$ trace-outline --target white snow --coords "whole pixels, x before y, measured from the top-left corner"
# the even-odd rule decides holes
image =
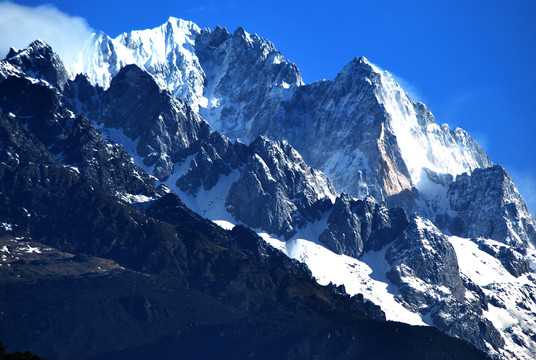
[[[86,44],[82,55],[77,66],[70,69],[72,77],[81,72],[87,75],[92,84],[98,84],[106,89],[110,84],[111,80],[123,66],[130,64],[135,64],[149,73],[159,75],[154,77],[159,86],[163,89],[168,89],[175,97],[184,99],[195,107],[200,101],[203,91],[204,73],[194,52],[195,38],[201,31],[199,27],[191,22],[171,17],[168,21],[157,28],[124,33],[113,39],[102,33],[93,34]]]
[[[40,248],[38,247],[32,247],[31,245],[27,244],[25,244],[27,245],[19,250],[26,252],[27,253],[35,253],[39,254],[42,253]]]
[[[231,222],[223,220],[213,220],[214,223],[226,230],[232,230],[235,226],[236,225]]]
[[[377,92],[378,101],[384,105],[391,118],[390,125],[397,139],[404,160],[410,172],[412,181],[418,185],[421,180],[421,170],[425,167],[439,173],[447,173],[454,176],[480,167],[478,162],[471,153],[468,153],[468,148],[465,143],[458,144],[451,134],[448,125],[440,125],[432,123],[421,126],[418,121],[413,102],[387,71],[382,71],[381,76],[381,85]],[[464,137],[463,132],[459,129],[455,129],[458,135]]]
[[[499,260],[479,249],[477,244],[470,240],[453,236],[448,239],[455,249],[461,273],[467,276],[475,283],[481,287],[488,298],[492,298],[501,306],[496,306],[490,303],[484,314],[502,334],[506,344],[503,354],[506,358],[527,359],[533,359],[536,352],[536,347],[529,336],[535,333],[536,323],[534,316],[536,309],[536,304],[533,297],[536,293],[536,287],[533,274],[525,274],[517,278],[512,275],[504,268]],[[527,259],[533,258],[536,254],[535,249],[528,249]],[[519,346],[512,336],[523,340],[528,347]],[[484,240],[491,245],[504,246],[504,244],[491,240]]]
[[[456,252],[461,272],[468,276],[472,281],[481,286],[485,286],[497,282],[517,282],[517,279],[513,276],[504,268],[499,260],[479,249],[477,244],[469,239],[452,236],[448,238]]]
[[[2,228],[6,231],[12,231],[13,229],[13,228],[12,224],[3,222],[0,223],[0,228]]]
[[[361,293],[367,299],[380,306],[385,313],[388,320],[399,321],[415,325],[426,325],[420,315],[412,312],[405,308],[396,298],[396,288],[387,279],[385,274],[389,266],[384,258],[386,249],[378,252],[368,252],[360,260],[344,255],[337,255],[319,243],[308,239],[314,239],[325,225],[325,219],[310,225],[300,232],[289,241],[285,241],[264,232],[258,233],[267,243],[280,250],[292,258],[306,263],[313,275],[322,286],[331,283],[338,285],[344,285],[347,293],[351,295]]]
[[[191,209],[206,218],[213,221],[218,220],[222,220],[237,224],[236,220],[225,210],[225,201],[229,192],[232,183],[239,179],[240,171],[236,169],[226,176],[222,176],[216,185],[211,189],[207,191],[201,187],[197,195],[193,196],[182,191],[173,183],[167,182],[165,183],[168,188],[177,194],[187,207]]]

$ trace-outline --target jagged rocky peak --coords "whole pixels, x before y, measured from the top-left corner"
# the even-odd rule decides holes
[[[249,145],[250,158],[241,172],[238,180],[232,184],[225,203],[228,212],[238,220],[254,228],[260,228],[279,236],[283,236],[288,239],[309,222],[313,222],[320,219],[321,211],[332,202],[336,195],[335,189],[328,178],[321,172],[308,166],[297,152],[286,142],[273,142],[264,137],[259,137]]]
[[[18,50],[11,48],[6,58],[0,66],[0,81],[11,75],[30,77],[35,79],[44,80],[59,90],[63,89],[68,80],[68,73],[60,57],[54,52],[50,46],[41,40],[34,40],[26,49]]]
[[[121,129],[133,144],[135,153],[130,155],[137,155],[142,158],[144,165],[152,169],[152,174],[163,181],[173,173],[173,164],[194,153],[200,142],[208,138],[211,132],[210,126],[183,101],[172,96],[165,90],[161,90],[157,85],[153,77],[136,65],[128,65],[120,70],[108,89],[104,92],[99,112],[93,116],[108,127]]]
[[[340,80],[345,79],[349,86],[355,85],[356,80],[363,81],[367,82],[371,86],[380,84],[380,79],[382,71],[368,61],[368,59],[363,56],[359,57],[356,57],[350,61],[347,65],[345,65],[336,78]]]
[[[70,70],[74,72],[82,71],[87,74],[91,82],[106,88],[110,85],[111,80],[125,65],[135,64],[152,74],[160,87],[169,90],[175,97],[196,103],[201,94],[205,76],[195,55],[194,46],[196,38],[200,30],[194,23],[171,17],[165,24],[153,29],[124,33],[113,39],[102,33],[94,34],[91,40],[87,44],[80,62],[82,64],[80,68]]]
[[[377,251],[398,237],[402,233],[409,223],[408,217],[402,208],[388,208],[385,203],[379,204],[370,195],[363,200],[354,199],[344,193],[338,196],[328,216],[326,229],[319,235],[318,240],[334,252],[358,258],[366,251]]]
[[[440,125],[436,123],[430,111],[422,104],[416,103],[403,90],[388,72],[384,71],[381,77],[381,86],[376,87],[375,92],[377,98],[388,114],[388,130],[394,134],[402,157],[411,175],[411,180],[418,186],[422,168],[427,168],[438,173],[445,173],[456,175],[479,168],[491,166],[491,162],[482,149],[466,132],[458,128],[452,130],[445,124]]]
[[[207,79],[200,104],[200,112],[215,129],[234,139],[239,138],[247,142],[252,141],[257,135],[268,135],[265,130],[269,125],[264,119],[252,122],[253,130],[247,128],[246,123],[251,120],[253,114],[273,113],[273,109],[292,94],[293,89],[303,85],[301,75],[296,65],[285,59],[272,43],[255,35],[250,35],[243,29],[239,28],[231,35],[224,29],[209,31],[203,31],[196,41],[196,54],[206,75]]]
[[[102,100],[103,112],[96,120],[104,122],[106,126],[114,128],[122,128],[126,135],[133,140],[139,137],[142,133],[159,114],[162,97],[160,89],[150,75],[135,65],[126,65],[113,79],[110,87],[105,93]]]
[[[385,257],[390,266],[386,274],[388,279],[397,287],[399,299],[404,306],[429,317],[435,326],[448,334],[465,339],[481,349],[497,355],[506,344],[500,333],[491,321],[486,318],[483,311],[489,310],[487,298],[482,289],[465,276],[461,275],[456,252],[448,238],[443,234],[428,220],[414,216],[402,235],[387,249]]]
[[[448,197],[450,201],[450,207],[455,213],[450,220],[449,229],[452,233],[464,237],[482,237],[496,240],[517,247],[524,248],[529,244],[536,245],[536,223],[531,216],[525,203],[508,172],[502,167],[497,165],[486,169],[476,169],[470,174],[463,174],[457,177],[448,189]]]

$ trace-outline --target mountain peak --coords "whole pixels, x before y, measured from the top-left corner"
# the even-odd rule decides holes
[[[59,56],[55,53],[49,45],[39,39],[32,42],[26,49],[18,50],[11,48],[9,53],[5,60],[12,67],[8,70],[5,65],[0,71],[0,79],[6,77],[11,73],[20,71],[26,77],[29,73],[32,78],[43,80],[47,82],[58,89],[62,89],[68,80],[68,75],[63,63]]]
[[[29,48],[36,49],[46,48],[51,49],[51,47],[44,41],[40,39],[35,39],[29,46]]]
[[[365,71],[371,73],[375,73],[380,74],[383,72],[379,68],[373,65],[366,57],[362,56],[360,57],[356,57],[349,62],[343,69],[340,73],[351,72],[356,72],[356,71],[360,72]]]
[[[201,30],[194,22],[185,20],[171,16],[170,16],[166,22],[163,26],[170,25],[171,25],[176,28],[182,30],[186,30],[195,33],[199,33]]]
[[[25,49],[18,50],[12,47],[11,47],[9,52],[6,58],[7,60],[12,59],[18,56],[35,56],[36,53],[42,53],[41,57],[42,56],[47,54],[51,56],[54,54],[51,47],[45,42],[42,40],[38,39],[30,43],[28,47]]]

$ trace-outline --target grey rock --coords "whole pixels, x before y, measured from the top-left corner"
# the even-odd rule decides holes
[[[165,91],[161,91],[152,77],[147,73],[134,65],[128,65],[120,70],[117,76],[113,78],[109,89],[104,92],[100,109],[97,119],[107,127],[122,129],[125,135],[134,141],[138,141],[136,150],[138,155],[142,157],[145,166],[154,168],[154,175],[161,180],[166,180],[173,171],[173,164],[198,150],[201,140],[207,138],[211,132],[210,126],[196,114],[181,100],[177,100]]]
[[[99,85],[94,86],[90,83],[86,75],[78,74],[73,80],[69,80],[65,86],[63,92],[65,105],[71,109],[75,114],[84,114],[91,118],[98,118],[98,113],[103,90]]]
[[[64,87],[68,80],[68,74],[62,61],[58,55],[54,53],[51,47],[47,44],[40,40],[34,40],[26,49],[20,50],[16,50],[11,48],[6,58],[0,66],[0,80],[4,80],[11,75],[22,77],[29,77],[44,81],[61,91]]]
[[[488,351],[487,342],[496,350],[502,349],[505,343],[500,333],[484,315],[483,310],[488,310],[488,302],[484,291],[470,279],[460,274],[455,251],[447,239],[430,221],[415,217],[403,233],[386,252],[386,259],[391,266],[386,275],[391,282],[398,288],[399,296],[405,306],[424,315],[429,315],[434,325],[444,332],[468,341],[484,351]],[[466,298],[466,292],[470,292],[471,296]]]
[[[470,175],[466,174],[459,175],[449,188],[448,195],[450,202],[450,208],[456,215],[451,217],[449,227],[450,233],[463,237],[472,238],[481,237],[493,239],[513,246],[523,248],[529,243],[536,244],[536,224],[530,215],[525,203],[515,186],[509,174],[501,166],[497,165],[486,169],[476,169]]]
[[[446,287],[457,301],[464,300],[465,289],[459,274],[459,267],[454,249],[447,239],[430,221],[416,217],[411,220],[409,225],[404,232],[393,244],[386,253],[386,258],[391,267],[387,274],[388,278],[399,287],[401,295],[405,297],[405,291],[401,287],[413,278],[418,278],[425,282]],[[415,301],[407,301],[413,303]]]
[[[458,303],[445,303],[440,311],[433,313],[432,317],[435,325],[448,334],[468,341],[477,347],[483,350],[487,350],[487,344],[489,344],[497,351],[505,346],[505,342],[500,333],[491,322],[480,314],[468,309],[468,306]]]
[[[131,158],[121,145],[109,143],[100,136],[86,116],[82,115],[77,117],[63,133],[59,135],[57,141],[51,146],[50,150],[59,156],[65,165],[76,169],[81,176],[98,184],[105,190],[114,195],[125,193],[138,195],[155,196],[157,192],[154,179],[134,164]]]
[[[513,276],[518,277],[526,273],[530,272],[530,267],[528,259],[526,257],[526,248],[516,248],[509,246],[495,243],[480,237],[479,239],[473,240],[479,245],[479,249],[500,260],[505,269],[513,275]]]
[[[190,167],[186,174],[179,178],[176,185],[183,191],[195,196],[201,187],[208,191],[215,186],[222,175],[229,175],[233,168],[237,168],[240,164],[238,158],[233,150],[233,145],[230,141],[219,134],[213,133],[210,139],[214,141],[214,145],[210,142],[204,143],[190,163]]]
[[[343,193],[336,200],[327,221],[327,228],[319,235],[318,240],[334,252],[359,258],[364,251],[378,250],[398,237],[410,222],[403,208],[389,208],[384,204],[379,204],[371,197],[361,200],[352,199],[349,195]]]
[[[249,145],[250,158],[242,170],[239,179],[233,183],[226,200],[226,208],[235,218],[254,228],[261,228],[288,239],[294,235],[297,227],[302,227],[308,222],[312,222],[320,218],[320,213],[316,204],[319,200],[335,198],[335,191],[329,179],[319,171],[308,166],[297,152],[286,142],[273,142],[263,137],[259,137]]]

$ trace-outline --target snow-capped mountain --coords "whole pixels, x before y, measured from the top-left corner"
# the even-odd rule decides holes
[[[461,221],[458,206],[449,199],[456,195],[449,188],[458,175],[492,166],[492,162],[474,140],[460,128],[452,130],[445,124],[439,126],[425,104],[413,102],[387,72],[379,70],[364,58],[357,58],[348,64],[335,79],[304,85],[297,67],[283,58],[270,42],[239,28],[231,35],[225,29],[201,30],[192,23],[170,17],[165,24],[155,29],[126,33],[113,40],[102,34],[95,35],[81,61],[91,81],[108,87],[112,78],[124,64],[136,64],[149,73],[160,87],[186,102],[195,114],[207,121],[213,129],[228,137],[249,143],[262,134],[273,140],[284,140],[297,150],[308,164],[323,171],[331,180],[337,190],[362,199],[367,195],[432,219],[443,229],[457,235],[490,237],[489,231],[465,233],[451,223]],[[505,229],[514,229],[526,241],[535,239],[532,233],[534,224],[520,200],[506,201],[512,203],[527,225],[518,225],[506,215]],[[154,152],[161,160],[168,159],[164,171],[160,166],[155,169],[157,178],[164,179],[172,173],[171,154],[160,150]],[[142,138],[156,139],[152,133],[143,132]],[[132,140],[141,134],[127,133]],[[515,191],[509,191],[504,195],[513,198]],[[151,108],[147,100],[142,108]]]
[[[381,306],[389,320],[431,325],[450,335],[464,339],[495,357],[529,359],[536,354],[534,326],[536,305],[536,226],[507,172],[493,163],[465,131],[438,124],[424,104],[413,102],[387,72],[380,71],[364,58],[355,58],[335,79],[304,85],[296,66],[286,61],[271,43],[239,28],[232,35],[224,29],[200,30],[195,24],[172,18],[158,29],[128,32],[113,40],[101,33],[90,38],[80,68],[88,77],[71,73],[71,80],[51,49],[39,40],[25,50],[13,51],[0,65],[0,109],[13,121],[21,121],[48,149],[58,162],[125,202],[142,209],[174,192],[188,207],[225,228],[235,228],[238,223],[251,227],[274,247],[307,265],[319,283],[345,285],[338,292],[362,296]],[[4,154],[9,165],[20,161],[12,147]],[[30,100],[44,97],[52,101],[45,107]]]
[[[299,151],[307,162],[323,171],[331,178],[338,190],[361,198],[370,193],[379,201],[393,197],[410,197],[407,193],[420,186],[424,167],[438,173],[456,175],[492,164],[479,146],[461,129],[450,130],[447,125],[438,125],[424,104],[413,102],[387,72],[378,70],[364,58],[357,58],[348,64],[335,79],[304,85],[296,65],[286,61],[270,42],[239,28],[232,35],[224,29],[202,30],[191,23],[172,18],[156,29],[125,33],[113,40],[102,34],[96,34],[90,42],[82,59],[83,69],[93,83],[108,87],[111,79],[125,64],[135,64],[152,75],[161,88],[169,90],[175,97],[183,99],[218,131],[233,139],[240,139],[247,143],[261,134],[275,140],[287,140]]]

